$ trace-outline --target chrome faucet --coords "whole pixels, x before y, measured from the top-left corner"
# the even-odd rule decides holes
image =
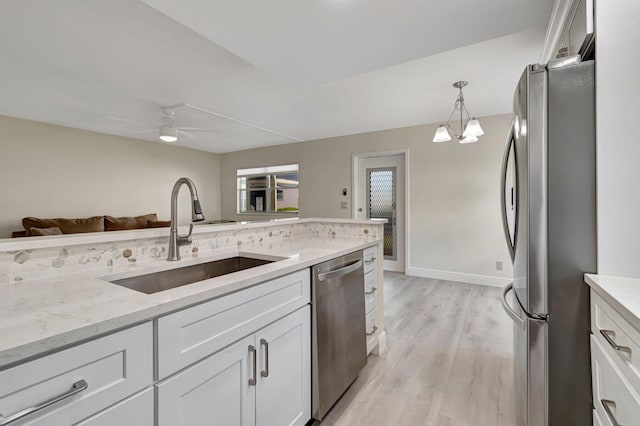
[[[176,181],[173,188],[171,196],[171,225],[169,243],[169,248],[168,261],[175,261],[180,259],[179,247],[190,244],[192,240],[191,236],[193,228],[193,222],[203,221],[205,218],[202,211],[195,185],[191,179],[183,177]],[[186,184],[191,194],[192,206],[192,221],[189,227],[189,234],[182,236],[178,235],[177,222],[177,199],[180,188],[183,184]]]

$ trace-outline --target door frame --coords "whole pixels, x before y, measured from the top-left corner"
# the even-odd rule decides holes
[[[404,230],[404,272],[406,275],[409,269],[410,249],[410,233],[409,210],[409,196],[410,192],[409,181],[409,160],[410,150],[406,148],[397,150],[379,151],[352,154],[352,204],[351,215],[352,219],[357,218],[357,206],[360,193],[358,184],[360,168],[359,167],[359,160],[363,158],[380,157],[398,155],[404,156],[404,200],[403,204]]]

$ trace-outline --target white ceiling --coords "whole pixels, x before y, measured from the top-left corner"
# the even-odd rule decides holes
[[[109,0],[14,0],[3,2],[0,18],[0,114],[114,134],[157,141],[155,132],[139,133],[160,123],[160,106],[189,103],[237,120],[233,121],[183,107],[176,112],[177,126],[215,128],[215,133],[199,133],[197,138],[180,137],[179,145],[215,152],[228,152],[262,146],[442,121],[449,116],[456,93],[450,83],[463,78],[470,82],[465,91],[469,111],[477,116],[509,112],[513,88],[525,65],[538,59],[553,0],[452,0],[436,2],[423,0],[180,0]],[[108,118],[119,117],[150,124],[142,126]]]

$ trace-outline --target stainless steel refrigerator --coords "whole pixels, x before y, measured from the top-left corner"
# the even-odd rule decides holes
[[[518,424],[530,426],[592,425],[592,409],[589,336],[590,328],[589,290],[583,279],[584,272],[596,272],[596,174],[594,61],[580,62],[579,58],[566,58],[546,66],[531,65],[526,68],[517,86],[514,97],[514,118],[505,149],[503,164],[501,198],[505,234],[514,265],[514,281],[503,290],[502,306],[514,322],[514,373],[516,413]]]

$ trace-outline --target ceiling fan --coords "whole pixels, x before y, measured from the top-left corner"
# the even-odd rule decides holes
[[[112,116],[106,117],[109,119],[152,128],[141,130],[134,133],[141,134],[158,132],[158,136],[161,141],[170,143],[178,141],[178,136],[185,136],[192,139],[196,139],[198,137],[193,132],[220,132],[216,129],[197,128],[185,127],[176,127],[175,122],[175,111],[176,107],[162,107],[161,123],[157,126],[147,123],[140,122],[124,118]]]

